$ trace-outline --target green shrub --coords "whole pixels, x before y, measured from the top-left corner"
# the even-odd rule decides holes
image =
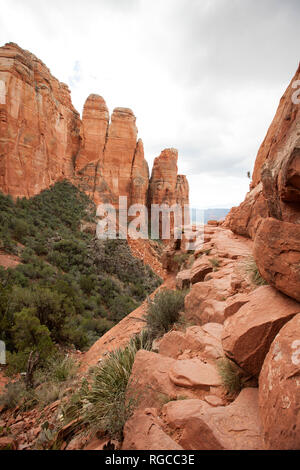
[[[233,395],[240,391],[242,387],[241,375],[241,371],[239,367],[228,358],[222,358],[217,361],[217,369],[221,377],[224,387],[229,394]]]
[[[265,285],[268,283],[264,280],[259,271],[255,261],[253,257],[251,255],[245,262],[245,270],[250,279],[252,283],[258,286]]]
[[[12,409],[16,407],[16,406],[20,406],[21,410],[25,410],[30,408],[36,404],[36,400],[35,400],[33,391],[26,389],[24,381],[22,379],[14,382],[9,382],[5,387],[4,391],[0,397],[0,406],[3,406],[4,409]]]
[[[0,397],[0,406],[2,405],[6,408],[13,408],[19,405],[22,410],[29,409],[36,405],[43,407],[56,400],[62,397],[66,388],[71,386],[76,375],[78,365],[72,358],[56,352],[42,362],[39,362],[38,367],[33,374],[33,380],[32,387],[28,389],[25,384],[25,380],[21,379],[17,381],[8,383],[3,393]],[[13,354],[9,353],[9,356],[20,357],[21,351],[17,354]],[[26,370],[28,355],[27,355],[23,370]]]
[[[83,422],[88,429],[100,430],[106,433],[111,437],[121,439],[124,424],[128,420],[137,404],[139,399],[133,383],[132,385],[129,380],[136,353],[140,348],[150,349],[150,341],[149,343],[147,332],[143,332],[133,337],[127,346],[110,353],[101,363],[101,364],[93,369],[92,381],[90,386],[85,382],[80,391],[73,395],[68,405],[63,412],[67,421],[76,417],[80,416]]]
[[[184,300],[186,293],[183,291],[174,291],[172,290],[164,289],[156,294],[153,301],[149,300],[145,317],[147,328],[152,339],[153,339],[162,335],[171,329],[171,328],[179,319],[180,312],[184,309]]]
[[[213,269],[215,272],[220,265],[220,260],[217,258],[209,258],[209,261],[213,267]]]
[[[179,253],[174,255],[174,260],[179,266],[180,267],[187,261],[190,255],[189,253]]]
[[[64,382],[71,379],[75,377],[78,367],[77,363],[71,358],[73,357],[58,355],[54,357],[47,361],[46,374],[50,381],[59,382]]]
[[[15,323],[12,329],[13,338],[17,353],[10,355],[8,361],[8,365],[9,371],[13,372],[13,369],[17,367],[14,372],[19,372],[23,371],[31,351],[37,351],[41,361],[44,361],[52,355],[54,351],[54,345],[51,339],[49,330],[46,326],[41,324],[35,313],[36,313],[34,309],[24,308],[21,311],[15,314]]]
[[[14,328],[18,312],[24,309],[33,309],[40,324],[49,330],[52,342],[67,346],[73,345],[77,348],[85,349],[91,346],[98,338],[139,305],[142,300],[162,282],[141,260],[134,258],[126,240],[115,240],[101,241],[94,238],[93,234],[82,232],[80,228],[83,222],[95,222],[95,206],[85,194],[68,182],[64,181],[56,184],[30,199],[22,198],[14,202],[11,198],[0,193],[0,247],[11,253],[19,254],[22,262],[13,269],[0,269],[0,340],[5,341],[10,358],[11,369],[23,370],[29,351],[21,351],[16,344],[17,338]],[[23,248],[16,242],[22,242]]]
[[[16,218],[17,219],[14,219],[12,223],[13,227],[12,228],[14,238],[19,241],[22,242],[24,239],[28,234],[30,229],[29,230],[29,225],[27,224],[25,220],[20,219]]]

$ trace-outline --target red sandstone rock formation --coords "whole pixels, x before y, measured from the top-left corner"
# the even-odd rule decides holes
[[[177,172],[178,151],[173,148],[162,150],[159,157],[155,158],[150,181],[149,196],[152,204],[160,204],[164,203],[170,206],[174,204],[188,204],[188,191],[189,191],[187,179],[184,175],[178,175]]]
[[[109,122],[109,111],[103,98],[93,94],[88,97],[84,105],[82,123],[77,111],[73,107],[68,87],[52,76],[48,68],[32,54],[13,43],[9,43],[0,49],[0,190],[15,197],[31,197],[61,179],[69,179],[87,193],[97,203],[112,203],[117,209],[119,204],[119,196],[127,196],[127,207],[133,204],[148,204],[166,202],[182,204],[188,204],[188,184],[185,176],[177,175],[177,150],[165,150],[156,161],[152,174],[150,195],[148,197],[149,172],[141,139],[137,140],[136,118],[131,110],[126,108],[115,108]]]
[[[124,439],[122,447],[122,450],[183,450],[183,448],[178,444],[167,434],[162,430],[163,422],[159,417],[156,409],[148,408],[144,410],[138,410],[131,419],[126,422],[124,429]]]
[[[232,210],[227,217],[226,224],[235,232],[253,237],[262,218],[270,216],[287,222],[300,223],[300,142],[299,138],[300,126],[300,107],[293,97],[296,91],[293,85],[300,77],[300,64],[295,75],[281,99],[276,113],[265,138],[261,145],[256,158],[250,192],[243,203],[239,207]]]
[[[282,294],[275,289],[269,286],[261,286],[249,294],[249,301],[225,321],[224,326],[222,341],[223,348],[226,354],[243,369],[252,375],[258,376],[267,353],[273,340],[282,327],[286,323],[295,315],[299,312],[299,303]]]
[[[300,314],[298,314],[284,326],[274,340],[264,362],[259,379],[259,400],[263,431],[263,435],[266,448],[274,450],[299,450],[300,446],[300,389],[299,385],[300,363]]]
[[[132,163],[131,172],[131,189],[130,200],[131,204],[143,204],[147,201],[147,197],[149,182],[149,170],[148,165],[144,157],[144,152],[143,143],[140,138],[137,143]]]
[[[194,399],[190,400],[172,401],[163,406],[163,417],[170,430],[177,430],[178,442],[184,449],[197,450],[220,450],[224,449],[231,450],[258,450],[263,448],[261,436],[261,426],[259,414],[258,399],[258,393],[256,389],[252,388],[245,388],[241,392],[237,399],[231,405],[214,407],[209,405],[203,401]]]
[[[109,113],[104,99],[100,96],[92,94],[87,99],[84,105],[82,118],[83,128],[83,140],[80,152],[76,160],[76,169],[81,181],[81,188],[86,191],[89,196],[93,198],[95,197],[96,175],[99,169],[103,164],[103,156],[106,140],[109,122]]]
[[[287,222],[282,222],[272,218],[266,218],[261,224],[255,237],[254,250],[254,256],[259,270],[268,283],[279,290],[300,302],[300,225]]]
[[[53,77],[47,67],[31,53],[22,49],[15,44],[9,43],[0,49],[0,158],[0,189],[5,193],[10,194],[14,197],[21,196],[31,197],[60,179],[73,177],[74,161],[79,150],[80,143],[81,123],[78,112],[73,108],[68,87]]]
[[[163,150],[159,156],[155,158],[149,185],[149,203],[159,205],[166,204],[170,207],[176,204],[180,205],[182,207],[186,204],[188,204],[189,198],[189,189],[187,180],[185,176],[177,174],[177,170],[178,150],[171,148]],[[174,225],[174,217],[171,213],[171,232]],[[183,221],[185,225],[189,223],[189,219]],[[182,210],[182,221],[184,214]],[[160,224],[160,232],[161,230],[161,222]]]
[[[113,112],[110,123],[107,138],[103,159],[103,166],[100,172],[100,186],[97,191],[101,200],[107,202],[117,205],[119,196],[129,196],[131,192],[131,171],[137,143],[137,136],[136,119],[132,111],[126,108],[116,108]],[[103,184],[101,181],[101,175],[103,179]]]
[[[251,186],[251,190],[247,195],[244,202],[238,207],[233,208],[226,219],[225,224],[235,232],[255,239],[254,257],[262,276],[272,285],[299,301],[300,283],[299,273],[296,268],[300,258],[299,237],[300,214],[300,106],[296,100],[298,93],[295,87],[300,78],[300,64],[296,73],[280,101],[278,109],[265,138],[257,154]]]

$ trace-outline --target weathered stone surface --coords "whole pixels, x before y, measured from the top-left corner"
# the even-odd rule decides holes
[[[228,298],[225,302],[224,311],[224,315],[225,319],[233,315],[245,304],[249,301],[249,295],[244,293],[238,293],[233,296]]]
[[[226,273],[226,270],[221,270],[222,277],[218,278],[213,278],[207,281],[197,283],[193,285],[189,293],[185,298],[185,313],[187,319],[201,325],[203,325],[208,322],[212,322],[223,323],[224,319],[224,302],[228,297],[232,295],[231,280],[230,272]],[[211,276],[216,273],[212,273],[208,275]]]
[[[181,355],[190,350],[190,357],[196,356],[204,359],[213,361],[223,356],[223,351],[221,343],[221,338],[223,326],[217,323],[207,323],[201,327],[199,326],[192,326],[187,328],[185,332],[177,331],[171,331],[162,337],[159,346],[159,353],[176,359]]]
[[[263,221],[255,237],[254,250],[253,254],[257,265],[262,276],[268,283],[284,293],[297,300],[300,301],[300,225],[280,221],[272,218],[268,218]]]
[[[149,200],[151,204],[158,204],[156,205],[166,204],[170,207],[177,203],[182,208],[184,204],[188,204],[189,196],[189,189],[186,177],[182,175],[177,175],[177,169],[178,151],[173,148],[163,150],[159,156],[155,158],[149,185]],[[175,223],[173,214],[171,214],[171,224],[170,222],[171,233],[173,232]],[[162,222],[160,218],[160,234],[161,232]],[[184,224],[188,224],[190,220],[184,220]],[[183,220],[184,211],[181,211],[182,219]]]
[[[288,321],[296,314],[300,312],[300,307],[299,303],[282,294],[276,290],[269,286],[262,286],[253,291],[249,296],[249,302],[240,308],[237,313],[228,318],[225,322],[222,338],[223,351],[242,368],[249,373],[256,376],[259,374],[266,355],[274,338],[282,327]]]
[[[253,388],[247,388],[242,390],[237,399],[231,404],[227,406],[213,407],[201,400],[187,400],[170,402],[163,407],[163,417],[168,426],[172,429],[180,429],[180,434],[177,442],[185,449],[198,450],[258,450],[263,448],[261,436],[261,427],[259,415],[258,398],[258,390]]]
[[[161,420],[157,415],[156,410],[147,408],[149,409],[139,410],[126,422],[124,429],[124,440],[122,446],[122,450],[182,450],[182,447],[163,431],[161,427],[163,424]]]
[[[68,87],[52,76],[49,70],[42,62],[29,52],[12,43],[8,43],[0,49],[0,80],[1,86],[0,109],[0,190],[15,197],[20,196],[31,197],[60,179],[66,178],[71,179],[74,173],[74,160],[80,148],[81,121],[78,112],[73,108]]]
[[[300,78],[300,65],[281,99],[276,113],[265,138],[260,147],[256,158],[251,187],[251,191],[241,205],[231,211],[226,219],[226,223],[234,232],[254,237],[262,218],[271,217],[288,222],[299,224],[300,220],[300,143],[299,139],[300,123],[300,116],[299,105],[292,98],[297,91],[292,85]]]
[[[284,450],[300,450],[300,375],[300,314],[298,314],[283,327],[275,338],[265,359],[259,378],[259,400],[263,431],[265,445],[267,449]]]
[[[13,438],[11,437],[0,437],[0,450],[17,450],[17,444]]]
[[[211,406],[215,407],[219,406],[223,406],[223,400],[219,397],[215,395],[208,395],[204,397],[204,401],[210,405]]]
[[[107,136],[109,121],[109,113],[104,99],[100,95],[90,94],[84,105],[82,118],[83,128],[83,140],[81,146],[81,148],[75,163],[77,173],[80,178],[80,187],[93,199],[95,196],[96,174],[100,172],[103,165],[103,155]]]
[[[194,262],[190,270],[190,279],[192,284],[194,284],[198,282],[202,282],[207,274],[213,271],[213,266],[209,260],[209,258],[205,256],[202,257],[198,258],[194,261]]]
[[[188,389],[176,385],[170,380],[169,373],[176,361],[172,358],[148,351],[139,350],[136,355],[130,379],[130,383],[134,384],[134,388],[139,390],[139,408],[158,406],[164,397],[173,397],[182,396],[193,397],[197,396],[197,390]]]
[[[131,110],[127,108],[115,108],[111,117],[103,158],[103,164],[102,168],[97,176],[97,192],[102,202],[110,203],[118,207],[118,196],[126,196],[129,198],[131,191],[131,179],[132,163],[134,158],[137,141],[137,133],[136,120],[135,116]]]
[[[237,207],[233,207],[225,219],[223,226],[230,228],[233,232],[246,237],[254,238],[258,227],[263,219],[264,218],[268,217],[269,212],[268,211],[267,203],[262,193],[262,183],[260,183],[247,194],[244,201]]]
[[[213,363],[209,364],[198,358],[176,360],[170,357],[152,352],[140,350],[136,355],[130,379],[130,383],[134,386],[133,393],[138,389],[139,397],[138,407],[142,409],[146,407],[156,407],[160,406],[166,398],[171,399],[175,399],[179,397],[196,398],[202,398],[213,387],[214,391],[219,390],[221,384],[221,380]],[[131,393],[129,388],[128,393]]]
[[[253,243],[249,240],[234,234],[228,230],[218,230],[213,236],[212,240],[214,247],[217,252],[219,257],[223,258],[236,259],[240,258],[247,257],[252,254],[252,249]]]
[[[131,188],[130,201],[131,205],[136,204],[147,204],[147,196],[149,181],[149,170],[148,165],[144,157],[144,152],[143,143],[141,139],[139,139],[136,146],[134,157],[132,164],[131,175]]]
[[[189,359],[176,361],[171,368],[169,372],[169,376],[172,382],[179,387],[209,390],[211,386],[219,386],[222,384],[221,379],[216,369],[213,365],[205,363],[200,360],[196,358],[194,359]]]
[[[180,290],[189,288],[190,287],[191,279],[191,272],[188,268],[187,270],[183,270],[178,273],[176,277],[176,285],[177,289],[181,289]]]
[[[76,161],[76,169],[80,171],[92,162],[99,162],[103,163],[103,153],[105,145],[109,122],[109,114],[108,109],[104,100],[100,95],[90,94],[84,105],[82,118],[83,130],[83,143],[80,152]]]
[[[177,192],[178,188],[176,188],[177,180],[177,169],[178,151],[173,148],[166,149],[161,152],[160,156],[155,158],[152,170],[150,185],[150,198],[153,203],[158,204],[166,203],[170,205],[176,203]]]
[[[220,223],[216,220],[208,220],[207,223],[207,225],[214,226],[218,226],[219,224]]]

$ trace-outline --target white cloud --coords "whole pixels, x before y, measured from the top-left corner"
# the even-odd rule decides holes
[[[187,174],[190,183],[192,204],[204,207],[220,207],[236,205],[243,199],[249,183],[245,173],[252,170],[257,151],[275,112],[280,97],[290,80],[298,64],[299,24],[300,5],[298,0],[263,0],[259,2],[228,0],[87,0],[53,0],[49,2],[37,0],[0,0],[0,44],[12,41],[29,50],[43,60],[58,79],[70,85],[74,106],[81,112],[86,97],[91,93],[102,94],[111,110],[118,106],[131,107],[135,113],[140,136],[144,142],[146,157],[150,164],[164,147],[177,147],[179,151],[179,170]]]

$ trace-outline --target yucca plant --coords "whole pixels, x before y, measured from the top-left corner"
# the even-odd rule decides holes
[[[241,375],[241,371],[239,367],[233,362],[229,359],[224,357],[217,361],[217,369],[222,380],[224,387],[229,395],[233,395],[240,391],[242,387]]]
[[[245,270],[249,277],[252,283],[258,286],[265,285],[268,283],[264,280],[259,271],[255,261],[253,257],[251,256],[250,256],[246,259],[245,264]]]
[[[149,339],[147,331],[143,331],[131,339],[128,345],[110,353],[99,366],[94,369],[90,385],[84,387],[76,395],[76,401],[71,399],[70,406],[65,411],[65,417],[70,420],[80,416],[82,425],[89,431],[93,430],[105,432],[112,438],[121,439],[124,425],[131,415],[139,400],[139,398],[136,386],[130,381],[130,377],[136,353],[140,349],[151,349],[151,343]]]

